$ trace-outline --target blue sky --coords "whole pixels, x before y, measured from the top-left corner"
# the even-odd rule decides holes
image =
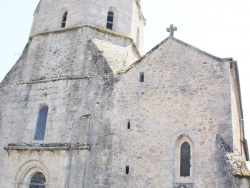
[[[243,107],[244,111],[246,135],[250,144],[250,90],[249,83],[250,75],[249,51],[250,37],[250,24],[249,20],[250,16],[250,0],[173,0],[156,0],[152,1],[146,0],[141,0],[144,14],[147,20],[147,24],[145,30],[145,52],[149,50],[169,35],[165,30],[171,24],[178,26],[178,30],[175,34],[175,37],[209,53],[219,57],[232,57],[238,61],[240,76]],[[33,17],[33,13],[39,0],[0,0],[1,5],[0,18],[1,27],[0,32],[0,79],[1,81],[19,57],[26,43],[27,43]]]

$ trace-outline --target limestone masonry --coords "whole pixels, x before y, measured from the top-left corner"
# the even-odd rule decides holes
[[[218,58],[177,39],[171,35],[143,56],[143,32],[146,21],[141,10],[141,0],[40,0],[34,14],[34,19],[29,40],[21,56],[0,85],[0,188],[7,188],[209,188],[250,188],[250,173],[245,161],[249,159],[247,142],[244,136],[244,121],[241,100],[237,63],[231,58]]]

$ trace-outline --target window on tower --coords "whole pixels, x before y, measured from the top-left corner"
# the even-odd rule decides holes
[[[109,10],[107,18],[107,23],[106,28],[112,30],[113,28],[114,14],[111,10],[110,12]]]
[[[44,105],[45,106],[42,106],[39,110],[38,116],[36,129],[35,140],[44,140],[44,138],[46,127],[47,118],[48,110],[48,106]]]
[[[62,23],[61,22],[61,26],[63,29],[66,25],[67,17],[68,12],[65,12],[63,16]]]

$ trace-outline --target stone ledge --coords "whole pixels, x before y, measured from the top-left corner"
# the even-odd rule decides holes
[[[30,36],[30,40],[38,36],[51,34],[55,33],[59,33],[67,31],[80,29],[85,28],[89,28],[96,31],[106,34],[121,38],[122,38],[129,41],[133,47],[135,51],[139,58],[141,58],[141,55],[134,41],[131,37],[126,36],[126,34],[122,33],[118,33],[114,31],[106,29],[107,28],[100,27],[89,25],[80,25],[78,26],[73,26],[69,27],[61,28],[54,30],[50,31],[46,31],[34,34]]]
[[[57,150],[89,150],[90,152],[90,148],[89,144],[83,143],[72,144],[68,143],[50,143],[46,144],[42,143],[34,143],[30,144],[24,143],[20,144],[16,143],[11,143],[7,145],[9,146],[4,147],[4,149],[9,151],[10,150],[37,150],[35,151],[46,150],[50,151]]]
[[[231,167],[233,171],[234,176],[243,177],[245,177],[250,178],[250,172],[247,166],[246,162],[241,155],[233,153],[228,153],[230,154],[226,154],[226,156],[231,165]]]
[[[193,188],[194,186],[194,184],[192,183],[173,183],[173,188]]]
[[[89,80],[90,78],[91,77],[83,76],[85,77],[77,76],[69,76],[67,77],[51,78],[52,79],[41,78],[36,80],[32,80],[27,82],[22,82],[19,84],[30,84],[39,83],[52,82],[64,80],[78,80],[82,79],[81,80],[85,79]]]

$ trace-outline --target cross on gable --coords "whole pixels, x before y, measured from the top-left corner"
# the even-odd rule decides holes
[[[170,28],[167,28],[167,32],[170,32],[170,36],[174,37],[172,36],[174,36],[174,31],[177,31],[177,27],[174,27],[172,23],[170,26]]]

